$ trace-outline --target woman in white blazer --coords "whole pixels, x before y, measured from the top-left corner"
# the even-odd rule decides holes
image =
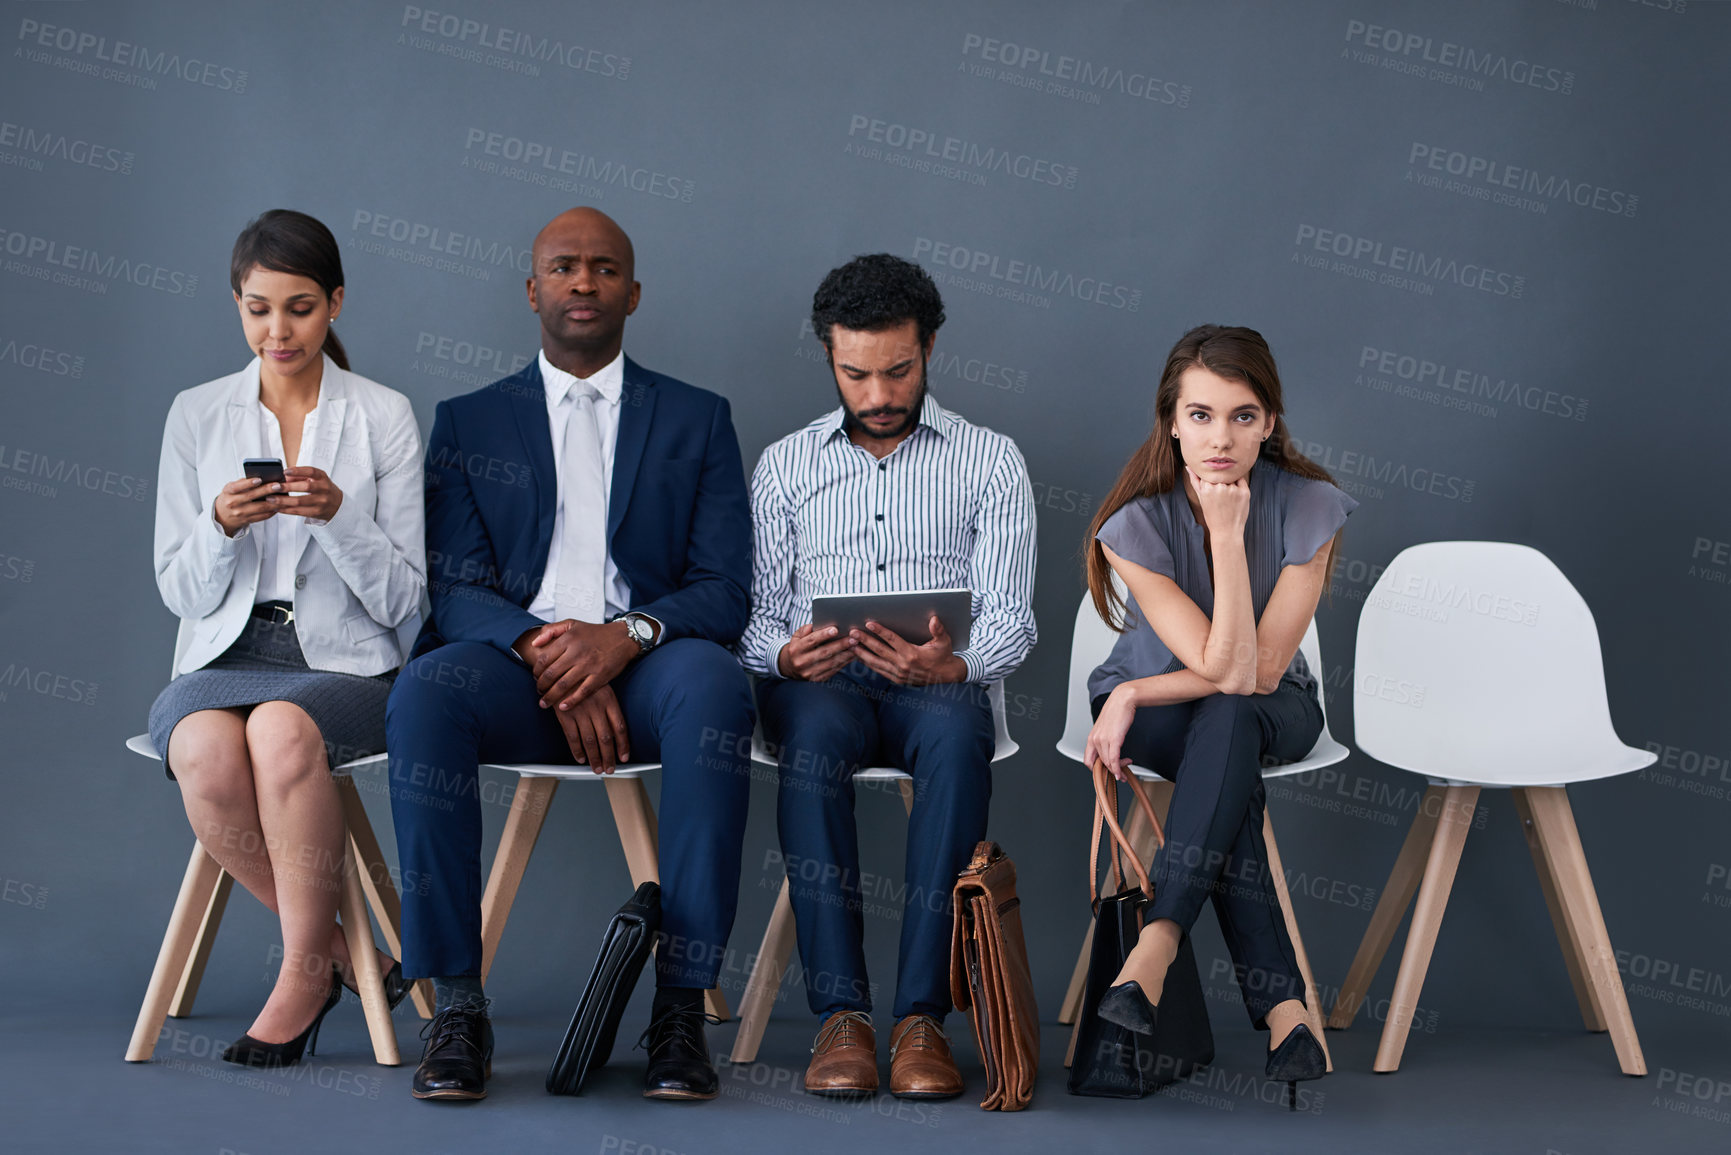
[[[155,532],[155,570],[163,600],[181,618],[171,681],[152,705],[149,729],[205,850],[281,919],[284,959],[274,990],[251,1027],[222,1057],[247,1066],[296,1063],[349,978],[348,951],[336,920],[343,862],[344,819],[330,767],[385,749],[385,699],[419,627],[426,599],[421,444],[407,398],[348,370],[347,356],[330,327],[344,304],[339,246],[326,226],[303,213],[274,209],[248,225],[235,244],[230,275],[245,337],[257,357],[242,371],[179,393],[168,414],[161,457]],[[278,457],[286,468],[280,481],[243,476],[243,460]],[[394,1007],[408,988],[398,966],[385,959],[387,995]]]

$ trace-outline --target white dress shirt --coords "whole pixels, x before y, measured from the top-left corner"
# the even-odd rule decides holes
[[[750,621],[735,650],[748,672],[779,677],[778,656],[795,628],[810,622],[812,598],[823,595],[945,588],[971,588],[974,614],[968,649],[959,651],[970,682],[999,682],[1028,655],[1037,637],[1031,601],[1036,559],[1034,505],[1025,463],[1014,441],[946,410],[927,394],[915,429],[881,461],[849,440],[841,407],[766,448],[751,479],[754,552]]]
[[[295,578],[298,561],[308,538],[308,519],[303,516],[279,513],[246,529],[256,530],[260,562],[259,582],[254,604],[278,601],[293,603],[295,596]],[[274,457],[288,464],[279,422],[273,412],[261,402],[259,406],[261,433],[268,457]],[[300,444],[303,452],[316,443],[319,415],[317,405],[305,417]]]
[[[566,431],[573,405],[572,390],[580,379],[552,365],[543,351],[538,357],[548,413],[558,495],[552,537],[542,583],[527,612],[548,622],[559,620],[553,593],[556,589],[568,502],[601,501],[601,523],[606,524],[619,422],[624,362],[623,352],[583,382],[595,389],[594,413],[600,440],[602,475],[607,478],[608,492],[603,494],[569,493],[565,482],[571,471],[564,460]],[[631,592],[616,565],[608,547],[604,572],[605,617],[610,618],[629,609]]]

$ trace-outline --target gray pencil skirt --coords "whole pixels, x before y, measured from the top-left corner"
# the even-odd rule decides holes
[[[385,709],[396,671],[372,677],[314,670],[306,664],[293,623],[278,624],[253,616],[238,639],[208,665],[173,679],[157,697],[149,712],[149,731],[170,779],[175,776],[167,758],[170,737],[176,725],[188,715],[201,710],[248,707],[271,701],[287,701],[306,711],[320,728],[331,767],[386,750]]]

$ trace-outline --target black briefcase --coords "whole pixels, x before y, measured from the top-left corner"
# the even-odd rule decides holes
[[[613,1047],[620,1019],[636,985],[661,924],[660,890],[657,882],[645,882],[609,921],[598,957],[545,1082],[549,1094],[578,1095],[590,1071],[606,1063]]]

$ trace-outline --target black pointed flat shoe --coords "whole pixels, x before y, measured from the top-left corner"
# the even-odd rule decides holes
[[[1150,1036],[1155,1033],[1158,1013],[1157,1005],[1150,1003],[1138,982],[1132,980],[1109,988],[1102,998],[1097,1012],[1099,1017],[1133,1033]]]

